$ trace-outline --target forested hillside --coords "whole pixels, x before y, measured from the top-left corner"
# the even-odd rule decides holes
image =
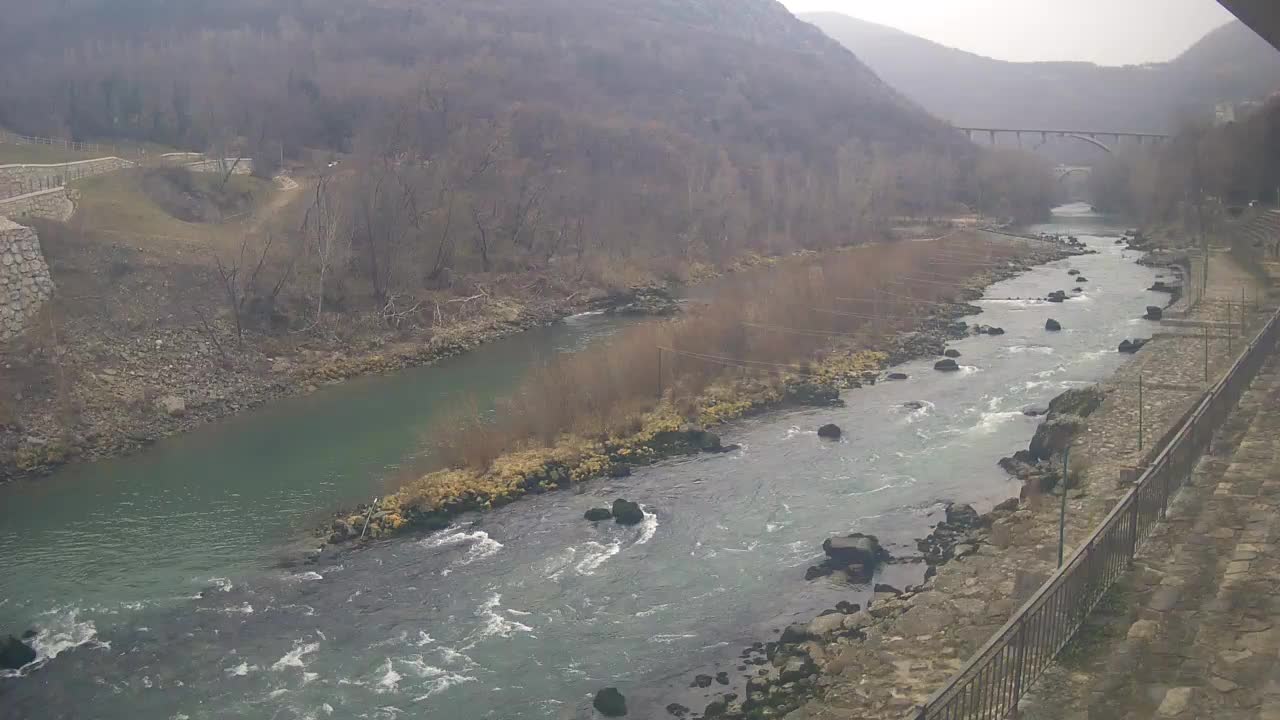
[[[771,252],[849,242],[899,213],[940,213],[957,201],[984,200],[992,211],[1042,211],[977,184],[1004,171],[990,166],[978,175],[978,153],[940,122],[895,92],[847,51],[770,0],[536,0],[76,0],[35,4],[10,1],[0,40],[0,125],[31,134],[154,141],[189,149],[250,153],[263,169],[318,148],[353,155],[346,183],[339,177],[330,187],[348,209],[365,209],[355,234],[380,295],[411,253],[413,272],[435,278],[455,264],[488,269],[500,255],[539,265],[564,255],[610,254],[722,258],[748,250]]]
[[[1280,88],[1280,54],[1240,22],[1233,22],[1214,31],[1173,61],[1139,66],[1109,67],[1077,62],[1009,63],[946,47],[903,32],[836,13],[814,13],[802,17],[848,47],[884,79],[935,114],[959,125],[1173,132],[1185,118],[1211,115],[1215,102],[1259,99]]]

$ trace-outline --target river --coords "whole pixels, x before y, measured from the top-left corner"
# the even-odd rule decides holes
[[[667,462],[620,480],[601,480],[461,520],[431,537],[392,540],[302,568],[271,567],[280,544],[323,510],[377,493],[389,463],[406,457],[432,410],[479,384],[499,394],[539,355],[580,346],[616,328],[611,321],[588,318],[498,343],[437,367],[343,385],[164,443],[134,458],[74,469],[48,480],[0,489],[0,628],[39,627],[42,655],[59,654],[26,677],[0,679],[0,717],[94,718],[590,718],[589,695],[606,684],[622,688],[636,718],[664,717],[668,701],[702,707],[689,685],[693,673],[727,671],[738,685],[737,651],[843,599],[864,602],[868,589],[802,579],[826,536],[853,531],[876,533],[891,550],[907,550],[939,519],[944,501],[971,502],[983,510],[1019,490],[994,462],[1027,444],[1037,421],[1021,412],[1072,387],[1105,379],[1125,358],[1114,350],[1120,340],[1153,332],[1139,316],[1168,297],[1146,291],[1158,274],[1100,232],[1116,230],[1074,205],[1039,230],[1076,234],[1100,253],[1052,263],[990,287],[989,298],[1039,296],[1075,285],[1069,267],[1088,277],[1083,295],[1060,305],[995,299],[978,301],[985,313],[971,321],[1004,327],[1006,335],[959,340],[961,373],[935,373],[927,359],[901,367],[911,378],[848,392],[844,408],[776,411],[722,428],[724,440],[742,445],[733,453]],[[620,496],[641,502],[647,521],[633,528],[583,522],[582,512]],[[814,429],[831,421],[846,432],[840,443],[820,442]],[[1048,316],[1063,323],[1061,334],[1043,330]]]

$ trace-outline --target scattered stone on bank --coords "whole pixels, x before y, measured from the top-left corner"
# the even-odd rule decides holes
[[[612,511],[607,508],[593,508],[586,511],[584,515],[585,519],[592,522],[597,522],[611,519],[613,515]]]
[[[1163,317],[1163,309],[1157,306],[1146,306],[1146,314],[1144,315],[1144,319],[1152,321],[1160,321]]]
[[[842,431],[840,427],[834,424],[825,424],[818,428],[817,434],[820,438],[832,440],[836,440],[840,439],[842,435]]]
[[[1005,334],[1005,330],[999,327],[982,325],[977,325],[975,328],[975,333],[982,335],[997,336]]]
[[[891,381],[901,381],[909,379],[909,377],[906,373],[896,372],[892,372],[887,375],[887,379]]]
[[[1061,331],[1062,327],[1060,323],[1054,319],[1051,318],[1046,321],[1045,326],[1045,331]]]
[[[10,635],[4,640],[0,642],[0,668],[11,670],[16,670],[34,661],[37,655],[34,649],[14,636]]]
[[[1088,278],[1087,278],[1082,275],[1076,277],[1076,281],[1080,283],[1085,283],[1089,282]]]
[[[953,372],[961,370],[958,364],[954,359],[949,358],[936,362],[934,366],[935,370],[943,372]]]
[[[187,408],[185,400],[180,397],[171,395],[160,398],[156,402],[157,408],[167,416],[175,418],[180,418],[186,415]]]
[[[689,687],[708,688],[712,684],[713,679],[710,675],[702,674],[697,674]]]
[[[961,353],[957,350],[953,349],[947,349],[944,353],[944,357],[955,359],[961,357]]]
[[[633,288],[629,291],[606,298],[603,302],[607,305],[606,312],[610,314],[645,316],[669,316],[679,312],[679,304],[665,288],[653,286]]]
[[[643,511],[638,503],[621,499],[616,499],[613,504],[611,513],[613,518],[618,524],[627,526],[639,524],[643,521],[644,517]]]
[[[689,708],[678,703],[670,703],[665,708],[668,713],[669,714],[677,718],[684,718],[689,714],[690,710]]]
[[[801,405],[818,406],[836,406],[841,404],[838,388],[832,385],[808,381],[787,382],[785,389],[785,398],[787,402]]]
[[[1049,416],[1038,428],[1029,445],[1029,451],[1033,460],[1037,462],[1046,461],[1065,450],[1070,445],[1072,440],[1083,426],[1083,421],[1079,416],[1065,415]]]
[[[598,712],[607,717],[621,717],[627,714],[626,702],[624,697],[616,687],[607,687],[597,692],[593,701],[593,706]]]

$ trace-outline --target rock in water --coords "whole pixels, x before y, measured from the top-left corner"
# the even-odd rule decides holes
[[[1080,270],[1073,269],[1068,271],[1069,276],[1070,275],[1075,276],[1080,274]]]
[[[1083,426],[1083,420],[1079,416],[1069,415],[1052,416],[1039,426],[1029,446],[1029,450],[1033,459],[1038,462],[1048,460],[1068,447],[1076,434]]]
[[[953,526],[965,528],[970,528],[978,526],[980,522],[980,517],[976,510],[969,504],[948,504],[945,510],[946,523]]]
[[[584,518],[589,521],[596,522],[611,519],[613,516],[612,512],[607,508],[591,508],[584,514]]]
[[[934,366],[934,370],[945,372],[954,372],[960,369],[958,365],[954,359],[948,358],[937,362]]]
[[[987,335],[996,336],[1005,334],[1005,330],[1000,327],[989,327],[986,333]]]
[[[897,381],[907,380],[909,377],[907,374],[899,372],[888,373],[887,378],[888,380]]]
[[[1076,277],[1076,281],[1082,283],[1086,283],[1090,281],[1087,278],[1082,275]]]
[[[0,668],[16,670],[35,660],[37,655],[35,650],[20,640],[10,635],[4,641],[0,641]]]
[[[856,533],[845,537],[828,538],[823,544],[823,550],[830,560],[841,565],[859,564],[869,568],[873,568],[880,563],[889,559],[889,553],[884,550],[875,536]]]
[[[1045,331],[1061,331],[1062,327],[1060,323],[1054,319],[1051,318],[1046,321],[1045,326]]]
[[[638,503],[625,500],[626,499],[616,499],[613,504],[612,509],[612,515],[616,522],[622,525],[635,525],[640,523],[644,520],[644,515]]]
[[[924,408],[925,404],[920,401],[907,401],[902,404],[902,407],[909,410],[916,411]]]
[[[1157,306],[1147,306],[1146,311],[1145,319],[1153,321],[1157,321],[1162,320],[1163,313],[1163,309]]]
[[[949,349],[944,352],[945,357],[950,358],[961,358],[961,353],[957,350],[953,349]]]
[[[593,706],[598,712],[607,717],[621,717],[627,714],[625,699],[618,689],[613,687],[608,687],[597,692],[593,701]]]
[[[826,424],[818,428],[817,434],[821,438],[834,440],[838,440],[842,435],[842,430],[836,424]]]

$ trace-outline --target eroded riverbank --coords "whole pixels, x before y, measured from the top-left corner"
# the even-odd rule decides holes
[[[902,367],[911,379],[852,391],[846,407],[776,411],[729,425],[720,434],[740,450],[659,463],[622,480],[602,480],[569,492],[542,494],[480,516],[462,516],[454,528],[422,540],[384,542],[302,570],[232,576],[199,599],[170,604],[147,599],[139,609],[79,607],[79,622],[95,621],[102,646],[66,652],[31,677],[11,682],[5,713],[67,718],[91,702],[103,717],[321,717],[327,714],[385,718],[446,711],[461,717],[586,717],[592,692],[609,684],[624,690],[634,717],[666,717],[667,703],[697,706],[696,675],[713,677],[711,690],[730,691],[713,679],[721,672],[739,687],[740,649],[851,597],[872,592],[822,580],[804,583],[804,570],[821,556],[821,538],[853,532],[875,533],[894,552],[911,552],[951,500],[990,506],[1016,493],[1017,484],[993,463],[1026,444],[1037,422],[1021,411],[1078,384],[1098,381],[1120,365],[1116,335],[1133,334],[1156,272],[1137,265],[1109,240],[1093,242],[1100,253],[1051,264],[992,286],[988,297],[1039,297],[1059,287],[1068,267],[1082,269],[1091,281],[1085,298],[1052,307],[1065,329],[1057,335],[1044,332],[1045,304],[981,299],[981,323],[1005,327],[1005,336],[970,336],[951,345],[962,353],[958,374],[934,373],[931,359]],[[633,528],[585,523],[582,513],[623,494],[642,503],[646,522]],[[814,429],[832,421],[846,431],[840,443],[820,442]]]

